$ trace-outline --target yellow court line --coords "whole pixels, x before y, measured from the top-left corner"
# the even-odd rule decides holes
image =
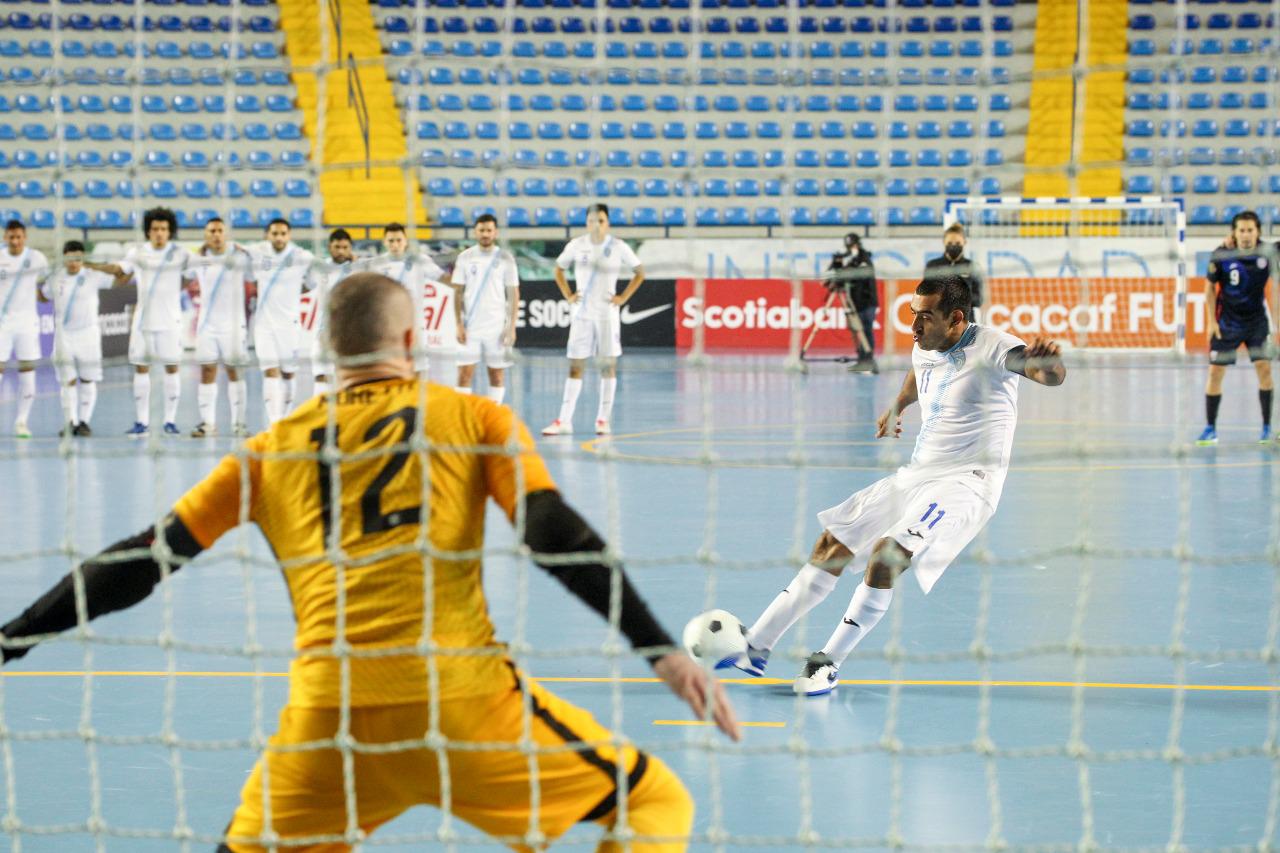
[[[1088,682],[1036,680],[902,679],[841,679],[842,685],[881,686],[927,686],[1057,688],[1072,688],[1126,690],[1179,690],[1206,692],[1244,692],[1263,693],[1280,692],[1280,685],[1187,684],[1126,682]],[[10,671],[0,673],[0,678],[82,678],[88,675],[99,678],[163,678],[171,676],[178,678],[288,678],[288,672],[216,671],[180,671],[172,673],[161,671]],[[658,684],[662,681],[656,677],[552,676],[533,678],[537,682],[548,683],[611,684]],[[721,678],[722,683],[738,685],[773,686],[792,684],[792,679],[768,678]]]
[[[715,725],[714,722],[699,720],[670,720],[661,719],[653,721],[653,725],[672,726],[706,726]],[[786,722],[758,721],[756,722],[739,722],[738,726],[745,727],[782,728],[786,726]]]

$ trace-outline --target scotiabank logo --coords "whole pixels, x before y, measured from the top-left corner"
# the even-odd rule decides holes
[[[1172,346],[1179,319],[1185,323],[1188,351],[1205,348],[1204,279],[1191,279],[1181,319],[1174,280],[1159,278],[1121,279],[996,279],[988,282],[988,307],[980,322],[1025,338],[1043,334],[1070,345],[1112,348],[1164,348]],[[677,347],[693,347],[696,332],[707,349],[788,349],[795,329],[802,331],[801,345],[816,325],[810,351],[853,351],[852,339],[840,302],[828,303],[830,293],[816,281],[803,282],[799,299],[790,280],[707,279],[699,291],[692,279],[677,280],[678,319]],[[875,327],[876,349],[882,349],[887,306],[894,351],[903,354],[912,348],[910,304],[918,279],[879,281],[879,310]]]
[[[691,296],[681,302],[681,323],[684,328],[693,329],[701,325],[709,329],[809,329],[816,323],[820,329],[844,328],[845,322],[842,309],[834,307],[813,309],[792,298],[786,306],[772,305],[763,297],[737,305],[712,305],[704,309],[702,300],[695,296]]]
[[[807,334],[816,324],[818,331],[811,346],[813,350],[852,350],[852,339],[848,331],[843,309],[838,301],[829,303],[829,292],[817,282],[803,282],[798,299],[791,281],[777,280],[709,279],[704,281],[700,292],[692,279],[679,279],[677,283],[677,347],[692,347],[697,329],[702,329],[706,348],[785,349],[789,346],[793,330],[798,329]]]

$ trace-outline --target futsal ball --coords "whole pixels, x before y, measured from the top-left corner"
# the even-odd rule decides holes
[[[748,646],[746,635],[747,629],[736,616],[721,608],[702,613],[691,620],[684,628],[682,638],[685,649],[697,661],[708,666],[715,666],[729,659],[733,659],[746,653]]]

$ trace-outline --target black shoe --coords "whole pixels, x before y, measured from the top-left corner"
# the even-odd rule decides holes
[[[874,358],[860,358],[847,367],[847,371],[855,373],[863,373],[878,374],[878,366]]]
[[[81,422],[74,427],[72,435],[80,437],[88,437],[92,436],[92,430],[87,422]]]

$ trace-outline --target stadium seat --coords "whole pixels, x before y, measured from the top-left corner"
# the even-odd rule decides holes
[[[1220,183],[1219,178],[1215,175],[1204,174],[1193,177],[1192,187],[1194,192],[1204,194],[1218,193],[1220,190]]]
[[[1232,175],[1227,177],[1224,187],[1225,192],[1229,194],[1251,194],[1253,191],[1253,181],[1251,177],[1244,175]]]

